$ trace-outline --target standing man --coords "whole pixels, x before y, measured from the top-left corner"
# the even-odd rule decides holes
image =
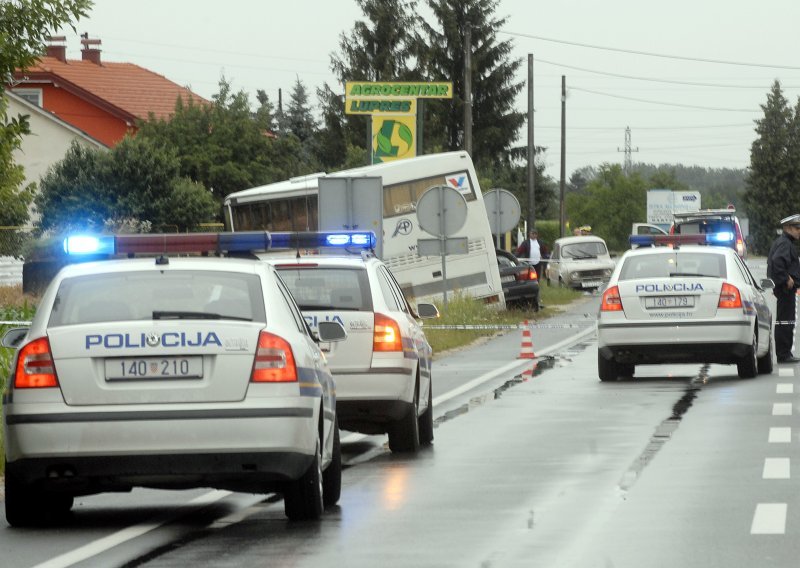
[[[800,213],[781,220],[782,234],[772,243],[767,262],[767,277],[773,280],[774,284],[773,293],[777,299],[775,331],[775,340],[777,360],[780,363],[798,363],[800,359],[794,356],[792,351],[795,327],[796,305],[796,290],[800,285],[800,261],[794,244],[800,237]]]
[[[534,229],[530,231],[527,239],[520,244],[517,250],[517,256],[535,268],[538,277],[541,278],[541,262],[542,258],[541,251],[541,246],[538,240],[538,231]]]

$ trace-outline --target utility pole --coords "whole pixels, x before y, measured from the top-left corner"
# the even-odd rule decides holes
[[[624,150],[617,149],[618,152],[623,151],[624,153],[624,161],[623,170],[626,175],[630,175],[632,164],[631,154],[633,151],[638,152],[640,148],[636,147],[635,151],[631,146],[631,130],[629,126],[625,129],[625,141]]]
[[[566,146],[565,129],[566,131],[566,97],[565,76],[562,74],[561,105],[561,152],[560,183],[560,236],[565,237],[565,225],[566,221],[565,214],[566,162],[565,156]]]
[[[472,156],[472,106],[471,83],[471,26],[468,22],[465,27],[464,38],[464,56],[465,60],[464,79],[464,148],[469,155]]]
[[[528,178],[527,182],[528,200],[528,214],[527,218],[528,226],[528,231],[534,229],[535,225],[535,156],[534,133],[534,102],[533,79],[533,54],[528,54],[528,137],[527,156]],[[527,232],[524,237],[527,238]]]

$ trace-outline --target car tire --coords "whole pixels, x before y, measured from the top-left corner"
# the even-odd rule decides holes
[[[333,424],[334,432],[332,456],[331,462],[322,474],[323,500],[324,507],[330,507],[336,504],[339,500],[341,495],[342,475],[342,463],[340,434],[337,418]]]
[[[284,507],[286,516],[292,521],[311,520],[319,519],[324,508],[323,497],[323,478],[321,468],[321,441],[318,433],[314,458],[308,469],[299,479],[287,483],[284,492]]]
[[[766,354],[758,359],[757,365],[759,374],[771,374],[773,371],[774,349],[774,338],[770,334],[769,342],[769,346]]]
[[[416,453],[419,449],[420,441],[418,425],[418,390],[415,390],[412,405],[404,417],[391,424],[388,432],[389,440],[389,447],[392,452],[405,453]]]
[[[738,377],[742,378],[753,378],[757,376],[758,372],[757,345],[757,337],[754,333],[752,343],[747,349],[745,354],[737,364]]]
[[[419,441],[421,445],[429,445],[433,442],[434,436],[433,405],[432,407],[432,383],[429,383],[428,396],[428,406],[426,410],[419,418],[418,423]]]
[[[620,365],[613,359],[607,359],[598,352],[598,374],[600,381],[605,382],[616,381],[621,374],[622,376]]]
[[[74,499],[72,495],[47,493],[17,479],[6,463],[5,476],[5,514],[8,524],[14,527],[36,527],[54,523],[68,515],[73,505]]]

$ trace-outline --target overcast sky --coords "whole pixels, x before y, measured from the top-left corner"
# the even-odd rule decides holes
[[[631,128],[632,162],[663,163],[735,168],[748,167],[754,126],[773,80],[779,79],[792,106],[800,93],[800,3],[796,0],[769,0],[761,2],[732,2],[728,0],[674,0],[667,2],[612,0],[499,0],[496,16],[508,18],[497,38],[514,42],[514,56],[523,59],[518,81],[527,81],[527,54],[534,55],[535,143],[549,148],[544,159],[548,175],[558,179],[560,168],[561,75],[566,75],[566,176],[581,166],[623,162],[626,126]],[[274,103],[280,87],[286,97],[298,76],[312,92],[325,82],[343,93],[330,70],[330,53],[337,50],[339,35],[363,17],[354,0],[228,0],[221,2],[190,0],[97,0],[89,17],[79,22],[77,31],[102,40],[103,60],[136,63],[210,98],[224,73],[236,90],[246,89],[254,103],[256,89],[264,89]],[[80,58],[79,37],[70,31],[67,44],[67,58]],[[519,110],[527,110],[527,89],[523,89],[518,101]]]

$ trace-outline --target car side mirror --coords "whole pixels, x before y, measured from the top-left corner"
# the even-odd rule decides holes
[[[417,306],[417,316],[421,319],[438,318],[440,315],[438,310],[434,304],[424,303],[419,303]]]
[[[772,279],[767,278],[760,280],[760,287],[765,290],[772,289],[776,286],[775,285]]]
[[[0,343],[3,347],[15,349],[20,345],[22,341],[28,333],[28,328],[11,328],[4,334]]]
[[[333,321],[318,322],[318,336],[320,341],[327,342],[337,342],[345,340],[347,337],[347,332],[341,323]]]

